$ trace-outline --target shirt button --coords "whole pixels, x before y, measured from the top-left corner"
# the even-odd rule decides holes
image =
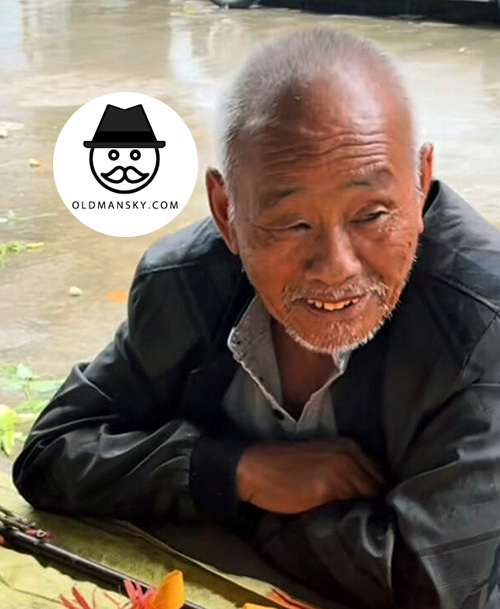
[[[283,412],[277,409],[274,409],[273,412],[275,417],[280,420],[284,420],[285,418],[285,416]]]

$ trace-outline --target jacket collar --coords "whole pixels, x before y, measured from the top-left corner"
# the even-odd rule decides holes
[[[238,365],[227,346],[227,338],[232,328],[240,319],[255,293],[242,267],[240,273],[224,315],[214,339],[210,345],[200,366],[190,371],[182,400],[181,410],[188,412],[188,418],[196,423],[210,427],[222,435],[226,434],[229,428],[233,428],[233,434],[237,435],[238,432],[220,406],[225,392],[237,369]],[[199,401],[203,401],[202,408]]]

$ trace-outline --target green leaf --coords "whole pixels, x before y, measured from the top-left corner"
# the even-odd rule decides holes
[[[37,378],[30,369],[26,366],[20,363],[17,367],[16,372],[16,376],[21,379],[25,380],[29,380]]]
[[[24,250],[24,246],[22,243],[18,242],[14,242],[12,243],[6,244],[6,251],[9,252],[15,252],[22,251],[23,248]]]
[[[23,379],[4,377],[0,376],[0,387],[5,390],[9,392],[17,392],[22,390],[25,383]]]
[[[60,386],[62,384],[62,380],[56,380],[33,380],[30,384],[30,388],[31,392],[40,393],[52,393],[56,391]]]
[[[38,250],[44,247],[45,244],[42,242],[33,242],[31,243],[17,242],[8,243],[0,244],[0,263],[3,263],[4,261],[10,253],[23,251],[24,250]]]
[[[13,450],[15,438],[15,426],[17,417],[14,411],[6,405],[0,404],[0,448],[8,457]]]
[[[30,398],[19,404],[15,409],[21,413],[39,413],[48,404],[49,400],[44,398]]]
[[[33,412],[20,412],[17,407],[15,410],[18,419],[18,423],[21,425],[24,423],[31,423],[37,418],[38,414],[39,413]]]

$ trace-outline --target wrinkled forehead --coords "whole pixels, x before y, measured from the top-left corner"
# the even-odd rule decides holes
[[[402,138],[398,138],[377,121],[367,120],[343,124],[333,123],[325,127],[312,130],[295,125],[289,128],[270,131],[265,136],[246,143],[242,150],[239,183],[246,192],[259,193],[278,190],[315,189],[344,190],[352,186],[367,187],[373,190],[386,190],[402,179],[413,176],[411,157],[408,143]]]
[[[251,170],[259,175],[259,179],[275,179],[282,173],[293,170],[297,174],[309,173],[313,169],[328,166],[332,173],[332,178],[345,172],[362,170],[367,166],[404,159],[412,162],[412,129],[410,113],[401,100],[392,95],[377,82],[367,84],[356,81],[349,81],[341,86],[324,83],[296,88],[289,91],[277,101],[272,122],[260,131],[240,138],[237,144],[239,148],[240,167]]]

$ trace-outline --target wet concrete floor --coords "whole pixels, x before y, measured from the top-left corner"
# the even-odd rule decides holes
[[[365,37],[381,45],[398,60],[408,80],[421,121],[421,136],[436,143],[438,176],[447,181],[489,219],[500,226],[500,31],[426,22],[312,15],[293,10],[257,7],[246,11],[228,11],[201,0],[88,0],[84,2],[65,0],[2,0],[0,27],[0,131],[6,128],[8,137],[0,139],[0,164],[1,170],[0,219],[13,209],[18,219],[0,223],[0,244],[14,241],[45,242],[44,249],[11,254],[0,267],[0,364],[23,363],[44,377],[64,377],[73,361],[90,359],[107,344],[126,312],[126,304],[110,297],[109,292],[127,292],[136,263],[147,246],[162,236],[208,214],[203,185],[204,168],[214,160],[211,143],[211,112],[221,80],[246,56],[252,45],[297,26],[326,23]],[[64,207],[55,188],[52,171],[52,150],[61,127],[77,108],[97,96],[116,91],[135,91],[152,95],[171,105],[184,119],[193,133],[199,153],[199,174],[196,189],[188,205],[169,226],[150,235],[131,239],[104,236],[79,223]],[[17,397],[0,389],[0,402],[13,405]],[[78,286],[84,293],[79,297],[69,297],[69,286]],[[29,158],[39,159],[40,167],[29,167]]]

